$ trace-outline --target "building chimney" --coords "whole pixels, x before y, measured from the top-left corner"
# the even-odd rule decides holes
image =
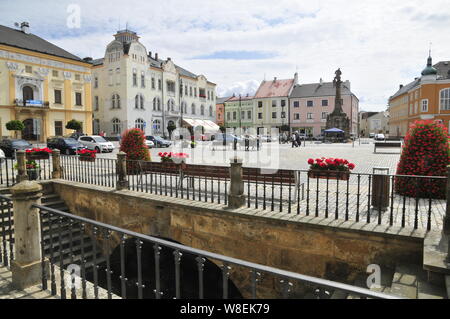
[[[29,23],[27,22],[22,22],[20,28],[21,26],[21,31],[26,34],[29,34]]]
[[[399,89],[401,89],[405,86],[403,84],[400,84]]]
[[[158,53],[155,53],[155,60],[158,61]]]
[[[171,58],[169,57],[168,56],[167,61],[171,61]]]
[[[320,85],[324,84],[323,83],[323,79],[321,77],[320,79]]]
[[[274,82],[278,81],[277,80],[277,77],[274,77],[273,83]]]
[[[346,80],[345,82],[345,86],[349,89],[347,90],[351,90],[351,85],[349,80]]]
[[[91,57],[86,57],[82,59],[84,60],[82,61],[84,61],[88,63],[92,63],[93,62],[93,58]]]
[[[152,57],[152,53],[153,52],[149,51],[148,55],[151,59]]]
[[[298,83],[298,75],[297,71],[294,75],[294,85],[297,85]]]

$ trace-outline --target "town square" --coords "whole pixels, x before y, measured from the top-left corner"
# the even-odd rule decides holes
[[[0,2],[0,244],[0,299],[153,299],[151,306],[164,307],[158,299],[170,300],[172,317],[192,315],[222,316],[255,313],[276,317],[275,302],[321,299],[448,299],[450,295],[450,133],[450,48],[446,36],[450,27],[445,0],[430,0],[427,16],[420,1],[393,5],[386,12],[374,1],[348,1],[344,5],[358,14],[351,16],[343,9],[344,1],[282,1],[276,6],[271,1],[214,2],[170,0],[165,3],[132,0],[128,5],[114,1],[44,1],[47,11],[25,0],[14,3]],[[232,302],[220,308],[212,301],[231,298]],[[37,12],[22,12],[24,6],[34,7]],[[394,32],[405,34],[401,39],[393,39]]]

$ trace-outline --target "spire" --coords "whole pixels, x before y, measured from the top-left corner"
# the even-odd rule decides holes
[[[429,58],[428,56],[427,62],[427,66],[422,72],[422,76],[433,75],[437,75],[437,71],[436,68],[433,67],[431,52],[431,44],[430,42]]]

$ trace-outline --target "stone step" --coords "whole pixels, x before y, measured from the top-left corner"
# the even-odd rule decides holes
[[[379,287],[373,286],[369,289],[376,292],[379,292],[389,294],[391,293],[391,287],[393,280],[395,271],[392,269],[387,267],[381,266],[381,282]]]
[[[404,264],[396,266],[392,284],[391,287],[391,294],[401,297],[412,299],[417,299],[418,281],[420,279],[424,280],[422,273],[424,273],[420,266],[416,265],[402,265]]]
[[[440,286],[434,285],[425,281],[421,280],[418,280],[418,299],[446,299],[447,297],[446,288],[445,290],[445,285]]]

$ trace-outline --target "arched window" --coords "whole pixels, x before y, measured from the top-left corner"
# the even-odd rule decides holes
[[[145,122],[144,120],[139,118],[139,120],[138,118],[135,122],[135,128],[140,129],[144,131],[145,131]]]
[[[153,129],[153,134],[159,134],[161,131],[161,121],[159,120],[154,120],[153,123],[152,127]]]
[[[112,133],[115,134],[120,134],[121,132],[121,121],[119,119],[115,118],[112,121]]]
[[[200,114],[200,115],[204,116],[205,114],[204,113],[205,109],[204,105],[201,105]]]
[[[174,104],[175,104],[173,99],[169,99],[167,105],[167,109],[168,111],[172,111],[173,113],[174,109]]]
[[[188,113],[187,112],[187,103],[183,101],[181,104],[181,110],[183,113],[184,114]]]
[[[194,116],[196,113],[196,107],[194,103],[193,103],[191,107],[192,109],[191,108],[191,112]]]
[[[448,88],[440,91],[440,109],[443,110],[450,110],[450,88]]]
[[[135,108],[137,109],[141,108],[139,109],[144,109],[144,98],[141,94],[137,94],[139,95],[136,95],[135,100]]]
[[[213,108],[210,104],[209,109],[209,117],[212,117],[213,115]]]
[[[34,95],[33,88],[29,86],[24,86],[22,90],[23,92],[23,98],[24,102],[28,100],[34,100]]]
[[[118,94],[114,94],[112,97],[112,107],[113,109],[118,108],[122,107],[120,105],[120,96]]]
[[[161,103],[159,97],[155,97],[153,100],[153,111],[161,111]]]

